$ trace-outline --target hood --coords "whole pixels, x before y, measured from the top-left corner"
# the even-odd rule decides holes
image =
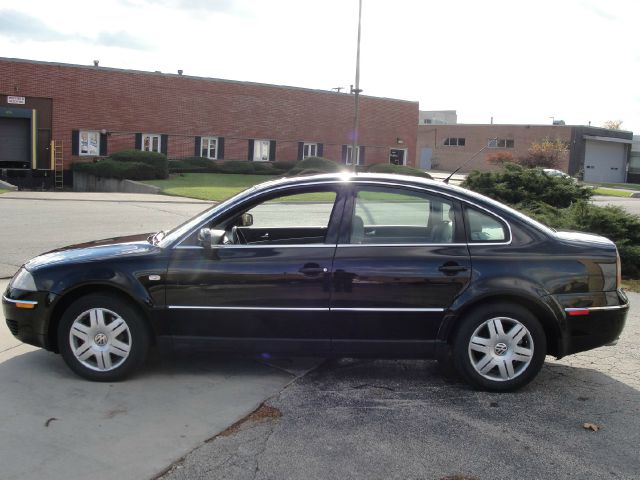
[[[554,233],[558,239],[567,241],[571,243],[576,243],[588,245],[592,245],[611,246],[615,247],[615,243],[607,238],[599,235],[581,232],[571,231],[558,231]]]
[[[50,266],[55,264],[74,263],[81,263],[112,258],[121,258],[125,256],[135,256],[149,253],[153,251],[157,251],[159,247],[153,245],[147,241],[149,234],[138,234],[129,236],[119,237],[99,240],[63,247],[40,255],[28,261],[25,265],[28,271],[32,271],[45,266]]]

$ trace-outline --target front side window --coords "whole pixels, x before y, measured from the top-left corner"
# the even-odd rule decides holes
[[[508,240],[508,234],[506,226],[498,219],[486,213],[474,208],[468,207],[466,213],[468,224],[468,241],[473,243],[478,242],[503,242]]]
[[[202,137],[201,142],[201,156],[206,158],[213,159],[217,159],[217,153],[218,137]]]
[[[318,148],[318,144],[316,143],[304,143],[303,148],[303,159],[310,157],[312,157],[317,156]]]
[[[79,131],[79,156],[98,156],[100,153],[100,136],[99,132],[95,131]]]
[[[161,152],[161,136],[158,134],[142,134],[142,150],[145,151],[157,152]]]
[[[253,146],[254,146],[253,151],[253,161],[270,161],[270,140],[255,140]]]
[[[455,213],[451,201],[435,195],[407,190],[376,187],[359,190],[355,199],[350,240],[350,244],[430,244],[453,243],[455,230]]]

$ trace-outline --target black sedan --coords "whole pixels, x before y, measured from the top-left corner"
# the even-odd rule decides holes
[[[199,342],[217,350],[285,354],[451,359],[460,375],[475,387],[498,391],[514,390],[530,382],[539,371],[547,354],[559,357],[615,342],[623,329],[629,305],[620,287],[620,260],[613,242],[591,234],[554,231],[506,206],[464,189],[418,178],[389,175],[335,174],[276,180],[250,188],[168,232],[98,241],[56,250],[31,259],[15,274],[2,299],[9,330],[20,340],[61,354],[73,372],[92,380],[111,381],[124,378],[142,363],[149,347],[166,338],[175,344]]]

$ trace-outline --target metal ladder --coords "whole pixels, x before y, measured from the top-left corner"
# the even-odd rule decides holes
[[[64,186],[64,168],[63,145],[63,140],[51,140],[51,153],[52,161],[54,169],[54,182],[56,190],[62,190]]]

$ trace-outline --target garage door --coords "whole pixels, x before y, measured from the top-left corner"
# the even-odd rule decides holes
[[[30,119],[22,118],[0,118],[0,166],[7,168],[28,168],[30,163]]]
[[[626,145],[621,143],[586,140],[584,181],[589,182],[623,183],[626,179]]]

